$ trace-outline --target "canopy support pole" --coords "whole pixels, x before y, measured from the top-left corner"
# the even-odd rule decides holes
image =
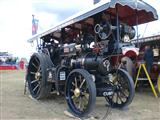
[[[119,48],[119,42],[120,38],[119,27],[120,27],[119,24],[119,17],[118,8],[116,4],[116,19],[117,31],[117,37],[116,48]]]

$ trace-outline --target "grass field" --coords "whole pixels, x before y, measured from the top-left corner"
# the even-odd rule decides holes
[[[64,112],[67,108],[66,102],[64,96],[54,96],[48,99],[44,100],[36,100],[30,97],[28,91],[26,95],[24,95],[24,87],[25,75],[25,71],[20,70],[17,70],[13,71],[0,71],[0,120],[23,119],[31,120],[32,119],[41,119],[45,120],[52,119],[56,120],[69,119],[67,120],[73,119],[75,120],[75,118],[71,118],[65,115]],[[131,105],[125,110],[110,109],[109,115],[104,119],[107,120],[160,120],[160,98],[154,98],[153,94],[149,88],[149,91],[145,91],[143,90],[140,92],[136,92],[134,99]],[[102,119],[103,117],[106,113],[108,109],[109,108],[105,106],[106,102],[105,102],[104,98],[97,98],[96,102],[96,106],[91,114],[92,118],[92,120],[98,119]]]

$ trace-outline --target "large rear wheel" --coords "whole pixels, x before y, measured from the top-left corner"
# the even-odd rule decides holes
[[[133,62],[130,58],[125,56],[125,58],[124,56],[121,60],[122,63],[125,62],[125,65],[121,68],[124,69],[132,76],[130,77],[133,77],[133,73],[134,67]]]
[[[70,110],[74,115],[79,117],[83,117],[89,114],[92,110],[95,104],[96,98],[96,89],[95,84],[92,77],[86,70],[80,69],[74,69],[68,76],[68,77],[66,85],[66,98],[68,106]]]
[[[34,53],[31,57],[28,67],[27,74],[27,78],[28,86],[31,96],[36,99],[41,99],[46,97],[50,94],[51,88],[52,87],[51,83],[48,83],[47,80],[47,68],[51,67],[53,66],[51,62],[49,57],[46,55],[42,53],[43,54]]]
[[[122,108],[127,106],[132,102],[134,95],[135,92],[134,87],[133,79],[131,77],[125,70],[121,69],[117,69],[113,70],[109,73],[110,75],[109,83],[112,87],[113,85],[114,90],[112,95],[109,95],[105,97],[107,102],[109,103],[111,107]]]

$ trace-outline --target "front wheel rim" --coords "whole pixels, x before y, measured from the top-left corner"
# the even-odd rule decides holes
[[[83,117],[87,115],[92,111],[95,104],[96,98],[96,89],[95,84],[92,77],[86,70],[82,69],[74,69],[68,76],[66,86],[66,98],[68,106],[73,115],[80,117]]]
[[[75,74],[75,76],[73,75],[72,77],[74,78],[69,82],[68,95],[69,96],[72,96],[70,97],[69,97],[69,101],[73,104],[71,105],[72,109],[73,109],[79,113],[84,112],[86,109],[87,108],[90,97],[89,90],[86,80],[84,79],[82,75],[79,75],[78,78]]]

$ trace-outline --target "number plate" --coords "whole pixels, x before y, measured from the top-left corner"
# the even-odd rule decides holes
[[[65,71],[61,71],[60,74],[60,80],[65,80],[66,78],[66,76]]]

